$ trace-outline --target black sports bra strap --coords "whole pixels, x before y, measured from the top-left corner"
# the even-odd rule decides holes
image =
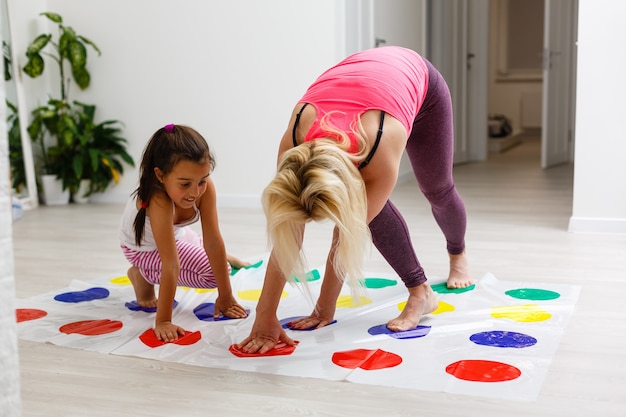
[[[293,128],[292,134],[292,138],[294,147],[298,145],[296,139],[296,133],[297,127],[299,123],[300,118],[303,111],[308,104],[309,103],[305,103],[301,108],[296,117]]]
[[[379,127],[376,139],[369,153],[366,157],[357,167],[360,170],[369,164],[376,151],[381,139],[383,131],[385,112],[381,111]]]

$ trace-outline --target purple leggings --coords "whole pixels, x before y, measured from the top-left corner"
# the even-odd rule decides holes
[[[454,142],[452,104],[448,87],[443,76],[427,61],[429,73],[428,91],[423,104],[413,124],[412,132],[408,140],[406,148],[414,174],[422,192],[429,202],[435,219],[446,239],[448,254],[461,254],[465,248],[466,214],[464,204],[455,187],[452,172],[453,164]],[[383,209],[369,224],[374,244],[381,254],[400,277],[408,288],[423,284],[427,279],[415,253],[408,228],[404,219],[389,199]]]

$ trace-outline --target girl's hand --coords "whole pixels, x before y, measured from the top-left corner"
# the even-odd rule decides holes
[[[182,328],[170,322],[163,322],[155,324],[154,332],[158,340],[165,342],[172,342],[178,339],[179,336],[184,336],[186,331]]]
[[[226,317],[238,319],[247,317],[247,313],[245,309],[240,305],[236,301],[233,297],[226,297],[218,296],[215,303],[214,312],[214,318],[219,318],[222,313]]]
[[[281,341],[290,346],[294,346],[296,342],[293,341],[287,334],[276,317],[265,320],[261,319],[257,316],[254,324],[249,336],[240,343],[238,345],[239,349],[247,353],[256,353],[263,354],[271,350]]]

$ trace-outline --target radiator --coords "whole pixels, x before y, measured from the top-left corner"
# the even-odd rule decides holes
[[[541,128],[542,126],[542,92],[526,92],[521,94],[521,125],[522,129]]]

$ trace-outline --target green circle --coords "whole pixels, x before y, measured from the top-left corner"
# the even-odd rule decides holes
[[[320,279],[322,277],[317,269],[313,269],[305,274],[305,278],[306,282],[312,282]],[[302,282],[298,278],[294,276],[293,279],[294,277],[295,282]]]
[[[231,276],[235,275],[236,273],[242,269],[247,269],[258,268],[263,264],[263,260],[261,260],[254,264],[242,267],[243,268],[238,268],[231,266]]]
[[[444,294],[445,293],[453,293],[458,294],[473,290],[475,288],[475,284],[473,284],[467,287],[461,288],[448,288],[446,282],[442,282],[444,283],[440,283],[432,285],[431,287],[435,292]]]
[[[505,294],[517,299],[536,300],[552,300],[560,297],[559,293],[552,291],[539,289],[529,288],[522,288],[506,291]]]
[[[397,285],[397,281],[395,280],[380,278],[365,278],[362,285],[367,288],[374,289],[378,289]]]

